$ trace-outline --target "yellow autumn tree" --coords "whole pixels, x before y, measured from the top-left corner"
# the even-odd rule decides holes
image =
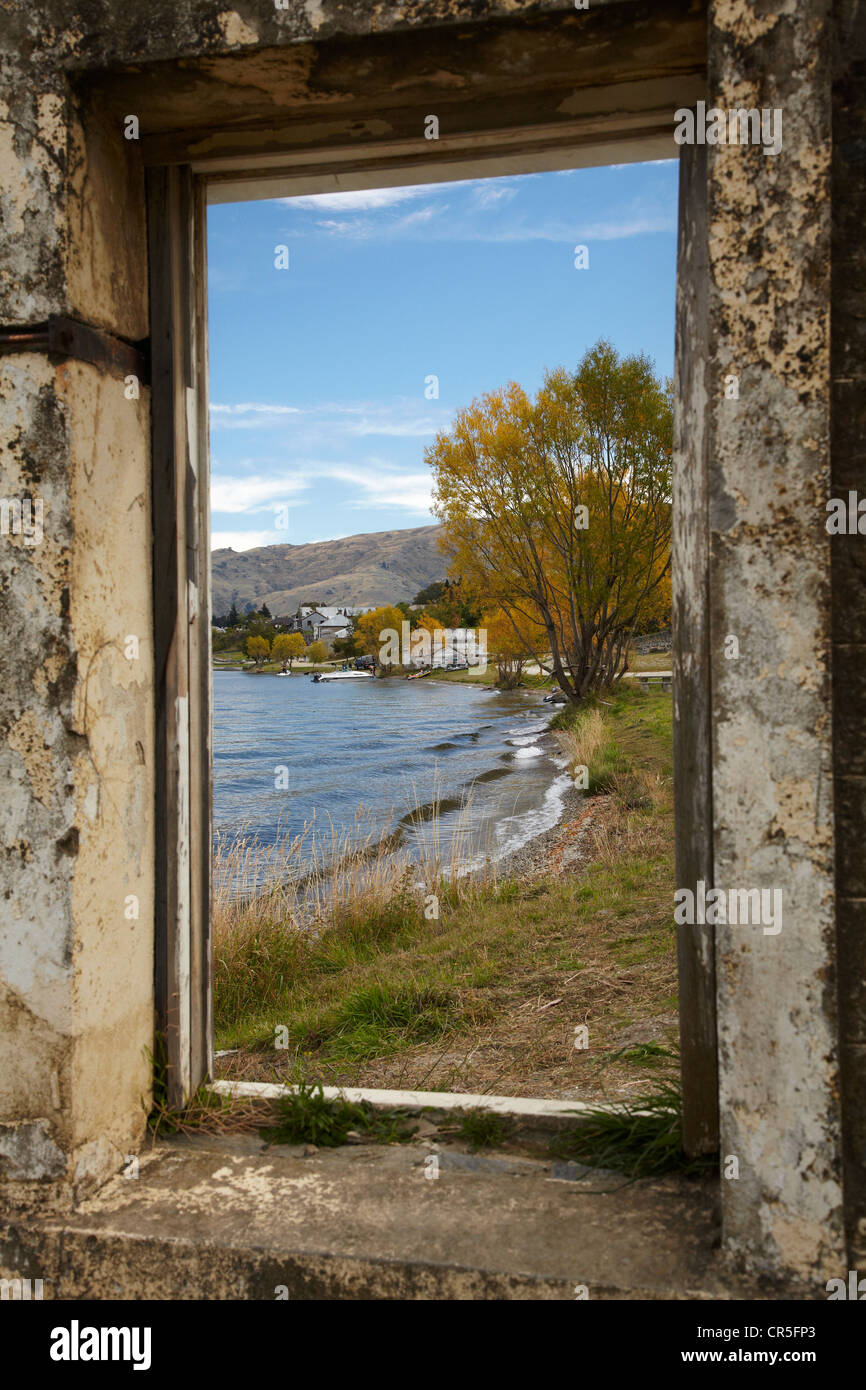
[[[268,657],[270,650],[270,644],[266,638],[258,634],[254,634],[247,639],[246,646],[247,655],[259,665],[263,663]]]
[[[280,661],[291,670],[294,659],[304,655],[306,650],[306,644],[303,636],[300,632],[278,634],[274,639],[271,650],[271,656],[274,661]]]
[[[356,643],[363,653],[374,656],[378,664],[387,669],[401,665],[401,648],[402,624],[406,619],[404,614],[394,606],[384,605],[359,616],[356,621],[354,631]]]
[[[508,611],[499,606],[483,615],[480,627],[485,633],[487,659],[495,664],[497,671],[497,684],[503,689],[513,689],[519,684],[525,665],[531,661],[541,662],[546,650],[546,634],[543,626],[539,621],[528,618],[514,608]]]
[[[534,402],[516,383],[490,393],[458,413],[451,431],[438,435],[426,456],[434,471],[434,510],[445,524],[445,542],[453,570],[470,589],[516,622],[541,623],[553,675],[572,701],[610,683],[624,668],[630,634],[656,602],[670,569],[672,414],[671,388],[655,379],[650,360],[641,356],[621,358],[610,344],[601,341],[585,355],[575,372],[548,371]]]
[[[328,656],[328,650],[326,644],[320,640],[316,640],[312,642],[307,650],[307,658],[316,665],[326,661]]]

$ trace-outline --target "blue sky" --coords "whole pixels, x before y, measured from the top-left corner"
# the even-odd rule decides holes
[[[546,367],[575,365],[586,349],[604,335],[623,353],[648,352],[662,377],[673,372],[677,161],[664,162],[215,206],[208,213],[212,507],[213,548],[308,542],[429,523],[430,480],[423,450],[461,407],[514,379],[533,394]],[[589,269],[575,269],[575,246],[588,247]],[[275,268],[277,246],[288,246],[289,269]],[[427,397],[429,376],[438,376],[438,399]]]

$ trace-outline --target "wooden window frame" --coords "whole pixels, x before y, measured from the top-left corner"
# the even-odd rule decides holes
[[[211,901],[212,779],[206,217],[208,203],[554,169],[649,158],[676,151],[661,127],[656,93],[652,117],[641,134],[634,117],[594,120],[590,135],[579,122],[504,128],[439,149],[404,140],[274,154],[270,148],[200,154],[201,135],[158,136],[145,150],[151,323],[155,661],[157,688],[156,865],[156,1027],[166,1068],[168,1102],[181,1106],[211,1073],[213,1062]],[[713,883],[712,777],[706,436],[693,422],[704,419],[707,351],[706,151],[683,145],[680,155],[676,378],[677,432],[674,466],[674,555],[688,556],[688,565],[674,565],[676,874],[679,887]],[[712,1151],[718,1144],[718,1072],[713,928],[679,928],[678,962],[685,1143],[690,1153]]]

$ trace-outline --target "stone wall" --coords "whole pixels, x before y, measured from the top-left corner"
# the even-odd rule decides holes
[[[153,752],[149,452],[149,393],[143,384],[136,400],[121,376],[85,364],[28,353],[0,357],[0,497],[42,499],[44,539],[30,547],[16,536],[0,537],[0,755],[3,911],[0,926],[0,1176],[24,1180],[15,1189],[26,1196],[30,1183],[80,1186],[104,1178],[141,1142],[153,1031]],[[26,14],[19,6],[4,48],[0,136],[0,182],[5,216],[0,255],[0,323],[30,325],[54,314],[68,314],[134,340],[147,333],[142,177],[136,158],[73,93],[55,55],[33,61],[34,41],[14,27]]]
[[[670,652],[673,645],[673,637],[672,632],[669,628],[658,632],[635,637],[632,642],[632,647],[638,654],[648,654],[652,652]]]
[[[709,90],[717,106],[782,109],[783,153],[766,157],[759,147],[709,147],[709,502],[715,883],[724,887],[781,889],[784,925],[777,936],[739,925],[716,928],[722,1155],[737,1158],[740,1177],[723,1184],[725,1243],[730,1254],[761,1269],[801,1268],[838,1276],[845,1262],[834,937],[834,865],[830,643],[830,559],[824,505],[830,484],[830,303],[832,38],[827,0],[803,0],[771,7],[754,0],[735,5],[719,0],[710,7]],[[725,392],[730,376],[737,377],[738,397]]]

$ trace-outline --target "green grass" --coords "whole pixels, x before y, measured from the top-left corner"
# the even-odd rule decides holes
[[[261,1136],[270,1144],[291,1144],[308,1143],[320,1147],[336,1147],[347,1143],[352,1133],[378,1143],[402,1143],[411,1139],[418,1127],[407,1124],[407,1112],[396,1110],[378,1111],[366,1103],[353,1103],[341,1098],[325,1098],[321,1084],[309,1086],[301,1085],[296,1092],[277,1103],[275,1122],[261,1129]]]
[[[656,1067],[664,1064],[667,1060],[678,1056],[677,1052],[670,1048],[655,1041],[645,1043],[636,1044],[605,1055],[602,1061],[606,1064],[619,1061],[624,1061],[647,1067]]]
[[[638,1019],[675,1008],[671,763],[672,702],[669,696],[618,691],[606,707],[601,757],[591,770],[610,781],[612,831],[582,875],[529,883],[510,881],[440,891],[440,919],[428,920],[409,878],[389,901],[340,913],[315,937],[263,912],[250,930],[221,931],[218,913],[215,954],[216,1046],[261,1053],[260,1079],[279,1071],[280,1080],[322,1079],[344,1085],[388,1085],[370,1067],[411,1053],[463,1055],[478,1035],[500,1037],[506,1052],[515,1059],[507,1085],[540,1071],[509,1022],[523,1003],[547,989],[549,999],[562,992],[569,974],[587,975],[586,998],[592,1003],[592,982],[614,967],[630,972],[629,1013]],[[613,1049],[603,1030],[621,1026],[613,1011],[618,1002],[606,996],[593,1016],[593,1047]],[[399,1083],[420,1088],[426,1083],[420,1059]],[[569,729],[585,717],[585,709],[561,711],[556,723]],[[288,1051],[275,1051],[275,1027],[288,1030]],[[486,1089],[470,1076],[461,1078],[461,1090]],[[623,1058],[615,1065],[635,1066],[637,1059]]]
[[[480,1109],[474,1109],[464,1112],[461,1116],[456,1135],[469,1145],[473,1152],[483,1149],[499,1147],[508,1140],[514,1126],[507,1117],[493,1112]]]
[[[716,1170],[718,1165],[717,1155],[686,1156],[682,1146],[682,1100],[679,1088],[671,1084],[662,1084],[649,1094],[620,1107],[617,1113],[598,1108],[586,1112],[581,1122],[557,1134],[551,1142],[550,1151],[554,1157],[620,1173],[630,1180],[657,1177],[671,1173],[687,1176],[698,1176]]]
[[[673,651],[642,654],[630,650],[627,668],[630,671],[672,671]]]
[[[647,774],[670,780],[673,774],[672,735],[673,704],[671,695],[619,686],[615,692],[606,692],[605,697],[593,697],[581,704],[563,706],[553,719],[551,727],[562,735],[565,747],[588,768],[588,791],[591,795],[609,791],[616,785],[628,809],[649,809],[651,804],[644,789]],[[601,721],[600,740],[596,746],[594,735],[588,745],[591,750],[585,760],[580,751],[588,725]]]
[[[251,660],[245,650],[240,648],[232,648],[213,652],[213,664],[216,669],[222,668],[240,669],[246,667]],[[291,674],[295,676],[308,676],[314,672],[327,670],[342,664],[342,659],[334,658],[334,660],[317,664],[295,660]],[[249,667],[249,673],[258,674],[275,674],[282,670],[282,661],[267,660],[259,665]]]
[[[493,686],[497,684],[498,675],[495,663],[489,662],[482,673],[477,667],[470,667],[466,670],[453,671],[435,670],[427,679],[454,683],[483,684]],[[527,689],[552,689],[554,683],[550,676],[542,674],[531,674],[524,672],[520,679],[520,685]]]
[[[456,1020],[459,1010],[454,990],[420,985],[411,982],[405,987],[374,981],[352,990],[341,1004],[318,1018],[318,1033],[312,1025],[302,1040],[307,1047],[320,1048],[326,1046],[332,1059],[346,1062],[363,1061],[388,1051],[441,1037],[450,1022]]]

